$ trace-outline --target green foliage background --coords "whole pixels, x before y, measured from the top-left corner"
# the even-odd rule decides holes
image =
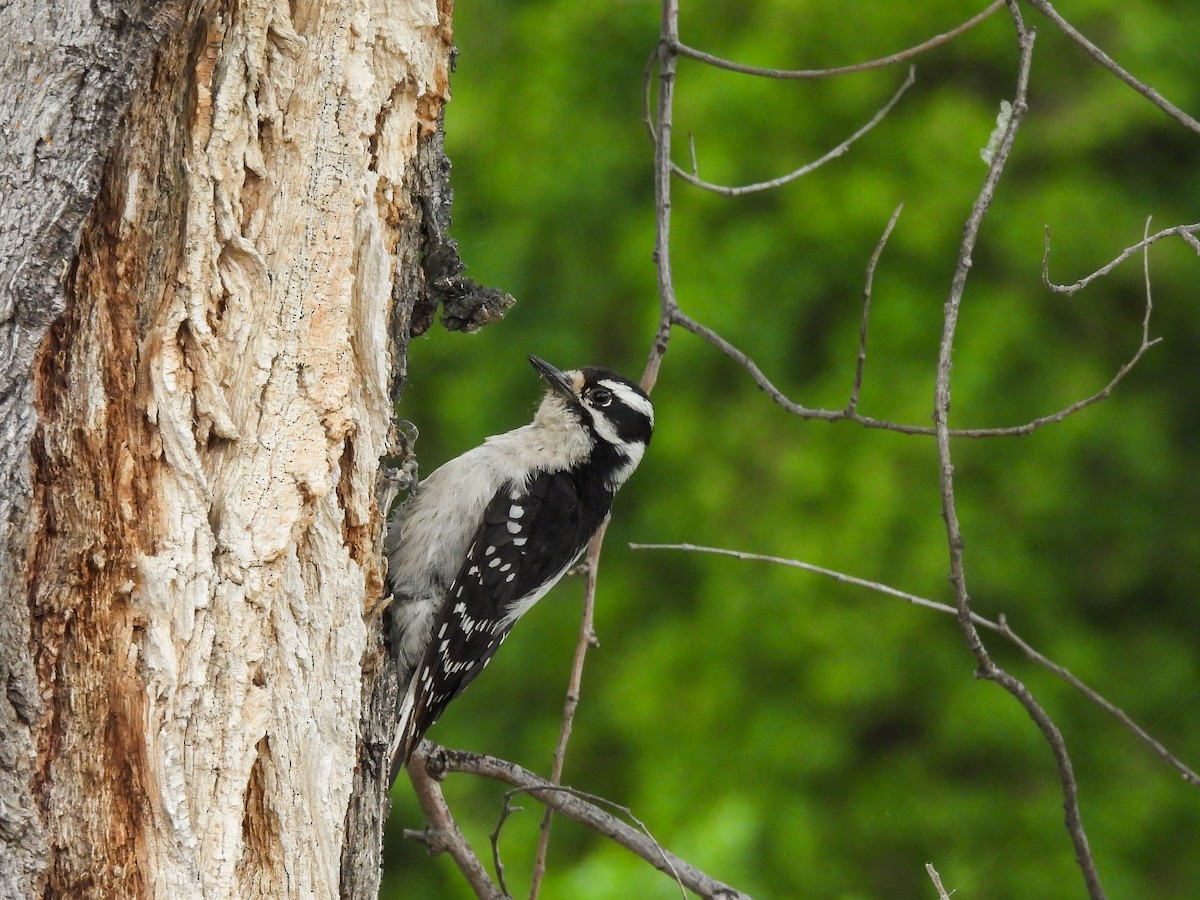
[[[950,618],[782,567],[701,556],[628,550],[628,542],[689,541],[797,558],[948,601],[947,558],[932,440],[793,419],[772,405],[737,368],[690,334],[676,332],[655,393],[659,426],[646,462],[619,498],[602,565],[596,629],[566,781],[631,807],[667,848],[757,897],[932,898],[923,863],[933,862],[957,898],[1083,897],[1048,748],[1019,706],[996,686],[979,682]],[[459,61],[446,128],[456,187],[454,231],[473,276],[519,298],[506,322],[471,337],[438,333],[414,343],[403,415],[419,423],[422,470],[525,420],[540,391],[525,354],[640,373],[656,320],[650,143],[642,120],[642,68],[658,37],[658,3],[470,0],[455,10]],[[1157,346],[1110,400],[1032,436],[955,444],[968,580],[979,613],[1007,616],[1016,631],[1125,709],[1192,765],[1200,763],[1199,483],[1200,335],[1197,255],[1178,239],[1151,250]],[[865,265],[892,209],[906,205],[877,273],[862,411],[904,422],[929,423],[940,320],[963,223],[985,172],[979,156],[1016,76],[1012,25],[1004,13],[917,61],[917,82],[888,119],[840,160],[781,190],[730,201],[676,183],[673,249],[678,295],[686,310],[748,351],[786,393],[810,406],[843,406],[852,380]],[[984,229],[964,302],[955,359],[953,425],[1017,425],[1099,390],[1137,346],[1144,299],[1140,257],[1074,298],[1051,294],[1040,282],[1044,225],[1052,234],[1051,277],[1073,282],[1140,238],[1147,215],[1157,228],[1198,220],[1200,141],[1085,57],[1032,9],[1022,8],[1038,31],[1029,116]],[[996,656],[1029,684],[1064,731],[1079,773],[1084,820],[1110,897],[1200,897],[1200,797],[1097,708],[993,638]],[[819,156],[867,120],[904,79],[902,67],[804,84],[758,80],[680,62],[676,160],[693,133],[702,176],[726,184],[771,178]],[[752,64],[803,67],[841,65],[893,52],[955,26],[983,3],[862,0],[685,1],[681,36],[692,45]],[[578,579],[564,582],[518,628],[486,675],[452,708],[430,737],[549,772],[583,589]],[[1191,0],[1063,0],[1059,10],[1123,64],[1192,115],[1200,115],[1200,19]],[[622,850],[561,819],[556,821],[545,898],[672,898],[679,888]],[[404,781],[395,789],[384,896],[469,897],[454,866],[399,838],[421,818]],[[500,814],[500,787],[455,777],[445,788],[481,855]],[[540,807],[528,800],[501,840],[511,889],[525,894]]]

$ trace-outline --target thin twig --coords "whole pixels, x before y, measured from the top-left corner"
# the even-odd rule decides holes
[[[1061,16],[1047,0],[1027,0],[1031,5],[1048,18],[1069,38],[1080,46],[1102,66],[1187,128],[1200,134],[1200,122],[1175,106],[1167,100],[1153,88],[1142,82],[1117,63]]]
[[[944,887],[939,874],[932,863],[926,863],[925,868],[938,893],[939,900],[949,900],[950,895]]]
[[[447,852],[455,862],[477,896],[486,900],[505,900],[507,895],[493,883],[456,823],[443,795],[438,778],[429,769],[428,742],[422,742],[410,758],[407,769],[416,796],[425,815],[428,827],[422,831],[405,831],[405,837],[419,841],[425,845],[431,855]]]
[[[673,48],[678,42],[678,0],[663,0],[660,41],[645,67],[646,123],[656,148],[655,159],[656,228],[654,254],[660,298],[660,321],[641,381],[644,391],[652,392],[669,343],[673,313],[677,310],[670,259],[670,213],[672,109],[677,56]],[[595,640],[593,628],[595,595],[600,558],[607,521],[600,528],[589,546],[587,558],[587,580],[579,633],[568,686],[559,738],[554,755],[551,783],[560,784],[580,691],[587,652]],[[536,900],[545,875],[553,808],[547,804],[541,823],[530,892],[530,900]],[[657,116],[650,115],[651,79],[656,71],[658,76]]]
[[[973,624],[1001,636],[1013,644],[1027,659],[1044,668],[1068,684],[1089,701],[1114,718],[1166,764],[1176,770],[1190,786],[1200,787],[1200,775],[1175,756],[1162,744],[1140,726],[1126,713],[1065,668],[1037,650],[1012,629],[1003,615],[992,620],[971,611]],[[906,592],[888,585],[789,558],[689,544],[654,544],[632,543],[629,548],[636,550],[660,550],[704,553],[730,557],[741,560],[765,562],[799,569],[896,598],[917,606],[950,616],[957,616],[956,607]]]
[[[951,30],[904,50],[888,56],[851,65],[831,68],[807,70],[793,70],[756,67],[739,63],[710,54],[677,42],[674,48],[679,54],[712,66],[743,74],[775,79],[816,79],[860,72],[891,65],[902,62],[950,41],[995,13],[1004,5],[1005,0],[996,0],[975,16]]]
[[[469,773],[499,781],[527,793],[538,801],[554,808],[557,813],[577,821],[626,848],[688,889],[702,896],[724,900],[749,900],[748,895],[713,878],[662,847],[639,821],[635,827],[599,807],[600,803],[619,809],[633,821],[638,822],[625,808],[561,785],[552,785],[528,770],[513,763],[485,755],[443,748],[437,748],[429,753],[429,768],[440,776],[450,772]]]
[[[1070,295],[1082,289],[1097,279],[1106,275],[1134,254],[1167,237],[1179,235],[1200,254],[1200,243],[1194,235],[1200,230],[1200,222],[1188,225],[1180,225],[1162,230],[1152,235],[1146,235],[1143,240],[1127,248],[1106,264],[1089,275],[1071,284],[1058,284],[1051,281],[1049,275],[1050,233],[1049,226],[1045,228],[1042,274],[1043,281],[1048,288],[1055,292]]]
[[[674,316],[679,310],[675,294],[670,253],[671,198],[673,103],[677,58],[673,47],[678,44],[678,0],[663,0],[660,40],[650,64],[656,64],[658,76],[657,116],[652,119],[649,114],[649,72],[654,70],[648,65],[646,118],[655,146],[655,240],[653,253],[660,300],[660,320],[641,381],[642,387],[649,393],[655,385],[660,367],[669,343]]]
[[[915,82],[915,68],[910,67],[906,78],[892,97],[868,122],[839,144],[816,160],[786,174],[770,180],[741,186],[725,186],[711,183],[672,163],[672,171],[684,181],[708,191],[727,197],[737,197],[780,187],[808,174],[828,162],[845,154],[855,142],[870,131],[886,117],[902,96]]]
[[[1062,792],[1066,826],[1086,888],[1092,900],[1102,900],[1104,893],[1080,815],[1077,782],[1062,733],[1025,685],[997,664],[991,657],[973,620],[964,566],[964,540],[956,505],[950,429],[948,420],[951,403],[951,371],[956,326],[977,239],[1025,113],[1035,32],[1026,28],[1016,0],[1009,0],[1009,10],[1016,28],[1019,53],[1017,84],[1012,106],[1012,112],[965,226],[949,295],[945,303],[936,374],[934,417],[939,474],[938,479],[949,554],[949,575],[963,640],[978,663],[977,676],[996,683],[1011,694],[1035,721],[1054,756]]]
[[[877,243],[866,270],[862,314],[860,323],[858,355],[856,361],[856,369],[850,399],[846,407],[847,411],[853,413],[857,407],[865,370],[870,306],[872,297],[874,274],[885,246],[895,226],[904,204],[900,203],[894,211]]]
[[[563,711],[559,738],[554,753],[550,783],[561,784],[567,750],[580,697],[583,671],[588,651],[596,642],[593,624],[599,565],[608,520],[606,519],[593,538],[587,552],[585,569],[586,575],[582,614]],[[536,900],[545,874],[553,810],[547,806],[542,818],[531,883],[530,898]]]
[[[671,321],[705,340],[747,372],[756,384],[775,403],[789,413],[801,419],[825,421],[848,421],[866,428],[884,430],[911,435],[934,436],[937,428],[895,422],[861,414],[852,406],[835,410],[807,407],[789,398],[766,376],[752,358],[716,332],[696,321],[680,310],[676,310]],[[1024,436],[1046,426],[1059,422],[1109,397],[1152,347],[1160,342],[1161,338],[1149,339],[1144,328],[1142,340],[1132,356],[1117,371],[1109,382],[1097,392],[1056,411],[1015,426],[976,428],[951,428],[950,437],[977,439]],[[1147,322],[1150,310],[1146,309],[1143,322]]]
[[[511,795],[506,793],[499,818],[494,829],[489,835],[489,840],[492,848],[493,864],[500,890],[507,896],[511,896],[504,875],[504,867],[499,847],[499,840],[502,829],[508,817],[515,813],[524,811],[522,807],[512,806],[511,801]]]
[[[643,114],[642,119],[652,143],[658,144],[658,128],[656,118],[652,108],[652,100],[654,96],[654,77],[660,64],[663,52],[671,52],[664,49],[665,45],[660,37],[660,41],[648,57],[643,69]]]
[[[678,872],[673,867],[664,850],[642,820],[635,816],[630,808],[614,802],[603,797],[568,786],[560,784],[553,784],[546,782],[533,787],[514,787],[504,793],[504,809],[521,811],[521,808],[511,806],[512,799],[519,794],[530,794],[535,791],[562,792],[585,802],[598,808],[605,807],[633,823],[646,838],[653,843],[660,857],[679,887],[685,900],[687,888],[680,879]]]
[[[1179,772],[1185,782],[1194,787],[1200,787],[1200,775],[1184,763],[1140,726],[1125,712],[1088,686],[1067,669],[1035,650],[1012,630],[1004,616],[1000,616],[990,627],[1014,644],[1026,657],[1045,668],[1073,687],[1091,702],[1113,717],[1164,762]]]

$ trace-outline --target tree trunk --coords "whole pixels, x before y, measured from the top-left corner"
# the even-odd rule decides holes
[[[7,144],[0,159],[1,328],[0,461],[0,678],[0,897],[128,897],[375,896],[385,772],[369,734],[385,726],[392,696],[376,626],[382,583],[379,459],[391,451],[392,398],[402,379],[407,335],[430,320],[433,281],[461,305],[447,315],[469,328],[501,312],[502,297],[474,306],[445,232],[448,207],[439,132],[451,56],[449,0],[237,0],[163,3],[13,0],[0,9],[0,120]]]

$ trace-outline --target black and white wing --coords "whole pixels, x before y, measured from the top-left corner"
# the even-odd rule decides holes
[[[392,748],[392,780],[414,747],[447,706],[480,674],[518,619],[555,585],[581,554],[611,507],[611,492],[605,502],[597,504],[592,485],[580,481],[575,471],[536,474],[526,485],[507,483],[494,495],[471,542],[466,557],[434,621],[427,650],[413,674],[401,708],[400,723]],[[580,494],[590,495],[586,504]]]

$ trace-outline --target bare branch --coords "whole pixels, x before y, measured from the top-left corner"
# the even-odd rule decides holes
[[[858,586],[942,613],[955,614],[955,607],[912,594],[879,582],[875,582],[845,573],[789,558],[685,543],[670,544],[648,543],[630,543],[629,547],[634,550],[684,551],[726,556],[741,560],[766,562],[798,569],[830,578],[841,583]],[[999,631],[999,627],[985,618],[976,615],[976,624]]]
[[[907,49],[888,56],[852,65],[831,68],[810,70],[795,70],[764,68],[746,65],[712,55],[675,41],[673,49],[679,54],[715,67],[743,74],[776,79],[816,79],[860,72],[892,65],[909,59],[948,42],[988,18],[1004,5],[1004,0],[996,0],[980,13],[953,29]]]
[[[933,427],[894,422],[860,414],[857,407],[865,358],[865,327],[869,310],[869,295],[865,299],[855,380],[850,401],[842,410],[811,409],[788,398],[745,352],[683,312],[675,295],[670,257],[670,177],[673,172],[699,186],[723,192],[742,192],[759,187],[727,188],[711,185],[679,169],[671,160],[672,109],[677,57],[674,48],[678,48],[678,0],[664,0],[661,40],[646,66],[646,122],[655,143],[656,232],[654,253],[660,300],[660,320],[642,378],[642,386],[648,391],[653,388],[670,340],[672,327],[678,325],[702,338],[747,371],[760,389],[787,412],[802,419],[830,421],[848,420],[863,427],[931,437],[937,433]],[[1144,338],[1139,348],[1103,389],[1060,410],[1014,426],[950,429],[950,436],[973,439],[1022,436],[1060,421],[1107,398],[1156,342]],[[657,117],[650,116],[650,76],[657,70],[659,81]],[[994,3],[974,19],[934,41],[947,40],[996,11]],[[868,292],[878,256],[894,223],[890,222],[868,268]],[[907,82],[866,129],[886,113],[911,82],[912,71]],[[1162,233],[1180,233],[1186,240],[1194,240],[1192,230],[1200,230],[1200,224]],[[842,145],[842,149],[855,139],[856,135]],[[804,169],[784,178],[797,177]]]
[[[902,202],[892,214],[878,242],[867,267],[863,297],[863,305],[859,336],[859,345],[855,375],[850,398],[845,410],[852,413],[856,410],[865,371],[869,315],[873,286],[874,274],[885,246],[895,226],[903,207]]]
[[[1200,775],[1175,756],[1140,726],[1125,712],[1088,686],[1067,669],[1037,651],[1013,632],[1004,616],[999,616],[997,621],[987,626],[1013,643],[1026,657],[1050,671],[1072,686],[1090,701],[1113,717],[1132,733],[1164,762],[1179,772],[1185,782],[1194,787],[1200,787]]]
[[[493,866],[496,873],[500,889],[506,897],[511,896],[504,875],[504,867],[499,847],[499,840],[502,829],[509,816],[515,813],[523,811],[523,807],[513,806],[511,802],[511,793],[506,793],[499,818],[494,829],[489,835],[493,858]]]
[[[1041,653],[1014,632],[1003,615],[993,621],[972,611],[971,618],[975,625],[1000,635],[1017,647],[1026,658],[1054,674],[1115,719],[1165,763],[1179,772],[1185,782],[1194,787],[1200,787],[1200,775],[1180,760],[1121,709],[1085,683],[1067,669]],[[955,607],[903,591],[888,585],[789,558],[689,544],[654,544],[632,543],[629,548],[636,550],[658,550],[695,552],[726,556],[742,560],[766,562],[798,569],[897,598],[914,605],[952,616],[958,615]]]
[[[865,416],[852,411],[815,409],[807,407],[790,399],[768,379],[753,359],[716,332],[698,322],[680,310],[676,310],[672,319],[673,323],[702,338],[746,371],[758,387],[767,394],[776,404],[797,417],[827,421],[850,420],[866,427],[885,429],[907,434],[933,435],[933,428],[894,423]]]
[[[838,410],[810,408],[787,397],[762,371],[753,359],[715,331],[697,322],[677,308],[671,322],[704,339],[747,372],[761,390],[783,409],[801,419],[827,421],[849,421],[866,428],[885,430],[903,434],[929,436],[936,435],[936,428],[895,422],[861,414],[853,404]],[[976,428],[953,428],[949,430],[950,437],[975,439],[1024,436],[1043,427],[1059,422],[1109,397],[1152,347],[1160,342],[1161,338],[1149,339],[1145,327],[1151,309],[1147,307],[1144,323],[1142,340],[1135,352],[1117,371],[1109,382],[1097,392],[1054,412],[1015,426]]]
[[[767,181],[741,186],[722,186],[704,180],[672,163],[671,168],[676,175],[690,184],[723,196],[737,197],[780,187],[808,174],[828,162],[845,154],[855,142],[874,128],[891,110],[903,95],[915,82],[915,69],[910,67],[906,78],[891,99],[864,125],[835,147],[816,160],[782,176]]]
[[[405,837],[423,843],[432,856],[447,852],[455,862],[477,896],[486,900],[503,900],[508,895],[492,882],[453,818],[440,787],[439,776],[430,771],[429,742],[423,741],[410,758],[407,769],[415,793],[425,815],[428,826],[424,831],[405,831]]]
[[[1180,225],[1165,229],[1152,235],[1146,235],[1143,240],[1127,248],[1108,263],[1089,275],[1071,284],[1056,284],[1050,280],[1048,264],[1050,251],[1050,231],[1048,225],[1045,231],[1042,271],[1043,282],[1054,292],[1071,295],[1085,287],[1095,280],[1108,274],[1132,255],[1167,237],[1178,235],[1190,244],[1200,254],[1200,243],[1194,235],[1200,230],[1200,222],[1188,225]]]
[[[1077,401],[1054,413],[1039,417],[1020,426],[996,429],[950,429],[951,436],[966,437],[1021,436],[1048,425],[1059,422],[1076,413],[1108,398],[1151,348],[1161,342],[1162,338],[1149,338],[1149,327],[1153,308],[1148,265],[1148,245],[1153,242],[1148,240],[1140,244],[1147,256],[1145,264],[1145,293],[1146,297],[1139,345],[1132,356],[1119,368],[1107,385],[1092,395]]]
[[[1116,707],[1016,636],[1002,617],[995,623],[973,613],[965,576],[963,536],[956,509],[950,439],[960,437],[1018,436],[1061,420],[1108,397],[1157,340],[1148,336],[1152,308],[1148,264],[1145,257],[1146,301],[1141,340],[1136,352],[1101,391],[1047,416],[1011,428],[955,429],[949,425],[951,364],[957,320],[978,235],[1024,118],[1035,34],[1024,23],[1017,0],[1004,0],[1016,28],[1019,62],[1014,103],[996,149],[989,146],[988,171],[967,220],[944,312],[937,368],[933,428],[904,425],[861,415],[857,410],[865,372],[870,305],[874,272],[899,210],[892,217],[868,266],[855,374],[849,401],[842,410],[809,409],[789,399],[767,378],[751,358],[715,332],[683,313],[675,297],[668,253],[671,172],[697,186],[731,197],[786,184],[842,153],[886,114],[911,83],[912,76],[867,125],[818,161],[772,181],[740,187],[722,187],[700,179],[691,147],[692,172],[685,171],[671,162],[671,97],[678,54],[736,72],[775,78],[815,78],[890,65],[946,42],[1000,9],[1000,0],[956,29],[892,57],[852,66],[822,70],[776,70],[740,65],[685,46],[678,41],[677,0],[663,0],[663,31],[656,55],[659,77],[657,123],[650,116],[648,75],[646,121],[656,142],[656,259],[660,290],[660,322],[643,381],[653,385],[674,325],[692,331],[742,367],[774,402],[798,417],[829,421],[850,420],[866,427],[935,436],[954,605],[939,604],[881,585],[800,563],[773,559],[897,596],[957,617],[964,641],[978,662],[977,676],[997,683],[1020,703],[1037,725],[1054,757],[1064,803],[1065,822],[1087,890],[1094,900],[1104,895],[1079,813],[1078,788],[1069,754],[1060,730],[1022,682],[995,663],[983,642],[978,629],[999,634],[1019,648],[1025,656],[1053,672],[1120,721],[1195,787],[1200,779]],[[1200,125],[1122,69],[1058,15],[1047,0],[1029,1],[1113,73],[1191,129],[1200,132]],[[1048,235],[1042,275],[1052,290],[1070,294],[1111,270],[1135,252],[1166,236],[1177,234],[1200,254],[1199,226],[1181,226],[1150,236],[1094,274],[1071,286],[1051,285],[1048,276]],[[934,867],[926,866],[942,900],[948,897]]]
[[[678,885],[685,900],[687,888],[680,879],[679,874],[664,855],[664,850],[642,821],[632,813],[631,809],[602,797],[561,784],[553,785],[545,783],[536,788],[516,787],[504,793],[505,809],[520,811],[520,808],[510,806],[512,798],[518,794],[530,793],[534,790],[562,792],[598,808],[605,807],[626,818],[653,844],[659,855],[670,870],[668,874],[672,875]]]
[[[560,785],[550,784],[533,773],[515,764],[489,756],[444,748],[434,748],[429,754],[429,768],[440,776],[450,772],[474,774],[508,784],[552,808],[558,813],[581,823],[619,844],[677,881],[684,887],[704,897],[722,900],[749,900],[748,896],[730,886],[718,881],[663,848],[628,810],[597,797]],[[637,824],[631,825],[601,808],[599,802],[617,809]]]
[[[948,420],[951,403],[951,372],[955,332],[964,290],[980,228],[992,200],[1025,113],[1035,33],[1026,28],[1016,0],[1009,0],[1009,10],[1016,28],[1019,53],[1018,76],[1012,111],[999,144],[989,163],[987,173],[965,226],[950,292],[945,304],[937,367],[934,410],[940,488],[949,554],[949,574],[963,640],[978,663],[977,676],[995,682],[1011,694],[1022,706],[1039,727],[1054,757],[1063,795],[1066,828],[1075,847],[1075,856],[1091,899],[1100,900],[1105,896],[1080,816],[1077,783],[1070,757],[1060,730],[1025,685],[993,661],[972,618],[964,564],[964,541],[956,506],[950,431]]]
[[[583,671],[588,650],[597,644],[593,624],[599,566],[608,519],[601,525],[588,548],[585,567],[586,579],[580,626],[568,684],[559,737],[554,754],[550,783],[561,784],[567,750],[580,697]],[[545,872],[553,810],[547,806],[541,822],[530,893],[531,900],[536,900]]]
[[[673,124],[673,101],[677,56],[671,47],[678,43],[678,0],[663,0],[663,8],[660,41],[647,69],[647,123],[655,143],[655,241],[653,254],[660,298],[660,320],[643,375],[641,385],[648,393],[652,390],[669,343],[674,315],[678,312],[670,256],[671,175],[673,167],[671,156],[671,139]],[[649,113],[649,73],[656,61],[659,82],[657,116],[652,122]]]
[[[926,863],[925,868],[938,893],[939,900],[949,900],[949,894],[944,887],[939,874],[932,863]]]
[[[1031,5],[1048,18],[1068,37],[1080,46],[1102,66],[1187,128],[1200,134],[1200,122],[1178,108],[1168,101],[1154,89],[1139,80],[1122,67],[1063,18],[1047,0],[1027,0]]]

